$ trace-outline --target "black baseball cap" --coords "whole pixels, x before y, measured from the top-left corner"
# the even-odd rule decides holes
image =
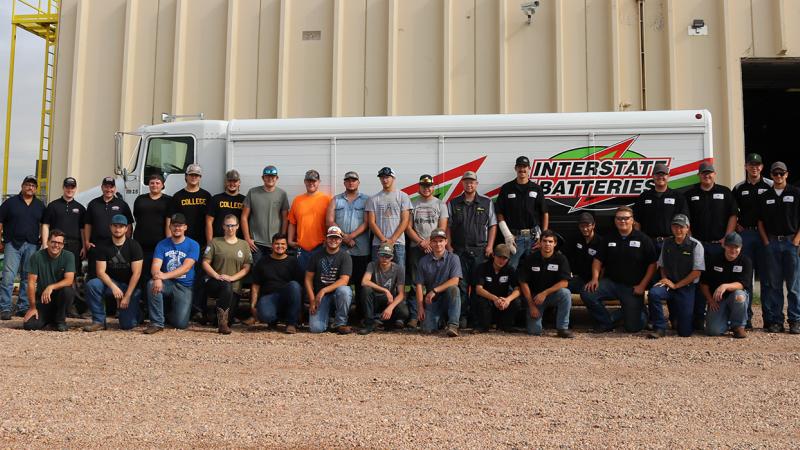
[[[431,175],[425,174],[420,176],[419,180],[419,184],[425,186],[430,186],[434,184],[433,178]]]
[[[698,172],[700,173],[707,172],[715,172],[715,169],[712,163],[705,161],[704,161],[700,163]]]
[[[101,183],[101,186],[117,186],[113,177],[107,176],[109,177],[104,177]]]
[[[654,167],[654,169],[653,174],[669,174],[669,167],[664,163],[656,163]]]
[[[516,159],[515,166],[523,166],[530,167],[530,159],[525,156],[520,156]]]
[[[66,187],[75,187],[77,186],[77,182],[75,178],[73,177],[66,177],[63,181],[63,186]]]
[[[181,213],[175,213],[170,217],[171,223],[176,224],[186,224],[186,217]]]
[[[579,214],[578,220],[578,224],[594,224],[595,222],[594,216],[590,213],[586,212]]]
[[[389,167],[384,167],[379,170],[377,177],[382,177],[387,176],[396,177],[396,173]]]
[[[22,184],[31,183],[37,186],[38,186],[38,179],[33,175],[29,175],[25,177]]]
[[[746,157],[746,164],[763,164],[763,160],[761,156],[762,155],[760,155],[756,153],[749,153]]]

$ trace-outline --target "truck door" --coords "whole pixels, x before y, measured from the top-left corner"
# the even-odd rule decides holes
[[[184,176],[186,167],[195,162],[195,138],[189,134],[184,136],[152,136],[147,139],[146,153],[139,183],[140,194],[148,192],[147,181],[150,175],[157,173],[163,174],[165,181],[164,193],[171,195],[184,187]]]

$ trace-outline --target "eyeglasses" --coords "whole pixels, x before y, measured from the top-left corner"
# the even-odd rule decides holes
[[[616,215],[615,220],[620,221],[627,221],[632,219],[632,216],[617,216]]]
[[[65,242],[63,241],[56,241],[52,240],[48,242],[50,243],[49,244],[57,246],[64,246],[65,244]]]
[[[770,173],[772,174],[770,175],[774,176],[778,176],[783,177],[781,176],[786,176],[787,172],[781,171],[775,171]]]
[[[238,224],[224,224],[224,227],[229,228],[233,228],[238,227]]]

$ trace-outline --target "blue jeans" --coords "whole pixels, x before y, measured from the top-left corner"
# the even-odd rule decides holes
[[[170,321],[173,326],[180,329],[187,328],[190,316],[192,301],[192,287],[187,287],[171,279],[169,280],[163,280],[163,290],[157,294],[153,294],[152,289],[153,281],[148,282],[147,290],[149,317],[152,325],[163,328],[165,326],[164,305],[164,297],[171,297],[172,301],[170,316]]]
[[[305,250],[300,247],[296,248],[298,264],[303,272],[304,272],[308,269],[308,265],[310,261],[312,254],[316,251],[323,247],[320,245],[310,250]]]
[[[513,268],[516,269],[521,261],[524,261],[524,257],[531,253],[531,248],[533,244],[531,236],[516,236],[515,239],[516,249],[516,253],[512,254],[508,264]]]
[[[706,315],[706,302],[705,298],[698,288],[696,289],[695,296],[693,318],[693,327],[699,329],[703,329]],[[724,249],[720,243],[703,243],[704,253],[704,257],[706,261],[710,260],[712,257],[724,254]]]
[[[458,328],[460,317],[461,302],[459,288],[454,286],[449,288],[435,296],[430,304],[424,304],[425,317],[422,326],[422,331],[428,333],[438,330],[444,314],[447,314],[447,325]]]
[[[36,245],[25,242],[21,244],[20,248],[15,248],[11,242],[6,242],[4,252],[4,268],[2,274],[2,286],[0,286],[0,311],[11,311],[14,280],[18,272],[20,276],[20,284],[17,308],[18,312],[26,312],[29,308],[29,302],[27,290],[28,282],[25,267],[27,260],[39,249]]]
[[[298,323],[301,305],[301,289],[300,284],[296,281],[290,281],[288,284],[278,291],[261,296],[256,305],[256,311],[258,320],[264,323],[272,324],[278,321],[279,311],[283,311],[285,315],[287,325],[291,325],[296,326]]]
[[[753,265],[753,269],[754,279],[756,274],[762,277],[762,269],[764,266],[764,259],[766,251],[759,234],[757,230],[745,229],[740,234],[743,241],[742,253],[750,259]],[[751,303],[754,296],[752,291],[748,291],[747,320],[751,321],[753,316],[753,312]],[[762,298],[763,296],[763,287],[762,289]]]
[[[633,287],[620,283],[615,282],[607,278],[601,278],[598,288],[594,293],[581,292],[581,299],[600,330],[608,330],[613,329],[613,321],[608,311],[601,302],[616,299],[621,302],[624,322],[624,327],[627,332],[640,332],[644,326],[643,296],[633,294]]]
[[[86,283],[86,299],[92,315],[92,322],[106,325],[106,314],[104,297],[112,293],[111,288],[107,287],[99,278],[95,278]],[[124,330],[128,330],[137,326],[139,322],[139,304],[141,297],[141,288],[136,288],[133,292],[127,308],[118,307],[117,312],[120,328]],[[112,280],[117,287],[124,292],[128,289],[128,284]]]
[[[763,294],[762,303],[765,328],[772,324],[784,325],[783,306],[784,292],[783,288],[784,282],[788,291],[786,297],[788,304],[787,312],[789,322],[800,322],[800,304],[797,297],[800,293],[800,256],[798,256],[798,247],[794,246],[790,240],[784,240],[770,239],[767,254],[765,258],[766,266],[762,272],[762,290]]]
[[[746,325],[747,317],[747,306],[749,302],[747,291],[741,290],[736,290],[728,293],[719,304],[717,311],[709,310],[705,330],[707,335],[712,336],[718,336],[724,334],[728,329],[730,322],[730,327],[742,327]]]
[[[526,306],[526,330],[529,335],[542,335],[542,319],[544,312],[547,308],[553,307],[557,307],[556,318],[556,328],[559,330],[567,330],[569,327],[569,321],[571,306],[571,294],[568,288],[562,288],[547,296],[541,305],[536,306],[539,312],[538,317],[532,318],[530,314],[530,307],[527,301],[524,302]]]
[[[352,289],[348,286],[337,287],[334,292],[323,296],[317,308],[316,312],[309,317],[309,325],[311,333],[320,333],[326,331],[331,311],[331,304],[334,303],[335,310],[334,313],[334,321],[332,327],[335,328],[342,326],[347,325],[349,311],[353,296]]]
[[[666,320],[663,309],[663,301],[667,302],[671,321],[677,326],[679,336],[686,337],[691,336],[693,329],[694,305],[696,292],[699,291],[696,284],[693,283],[676,290],[670,289],[664,286],[654,286],[649,291],[649,299],[648,308],[650,316],[650,322],[655,330],[666,330],[667,326]]]
[[[460,260],[462,271],[462,277],[459,281],[459,288],[462,301],[461,308],[461,317],[468,319],[469,322],[476,323],[478,314],[477,308],[473,308],[473,300],[477,301],[476,295],[468,296],[468,288],[472,288],[473,295],[475,292],[475,273],[480,266],[486,262],[484,251],[484,247],[470,247],[456,253]]]

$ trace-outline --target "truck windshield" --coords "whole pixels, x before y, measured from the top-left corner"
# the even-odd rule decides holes
[[[149,176],[155,173],[159,173],[165,176],[172,174],[182,174],[188,165],[194,163],[194,139],[190,136],[178,136],[174,137],[155,137],[150,139],[148,145],[148,150],[144,169],[143,180],[148,180]]]

